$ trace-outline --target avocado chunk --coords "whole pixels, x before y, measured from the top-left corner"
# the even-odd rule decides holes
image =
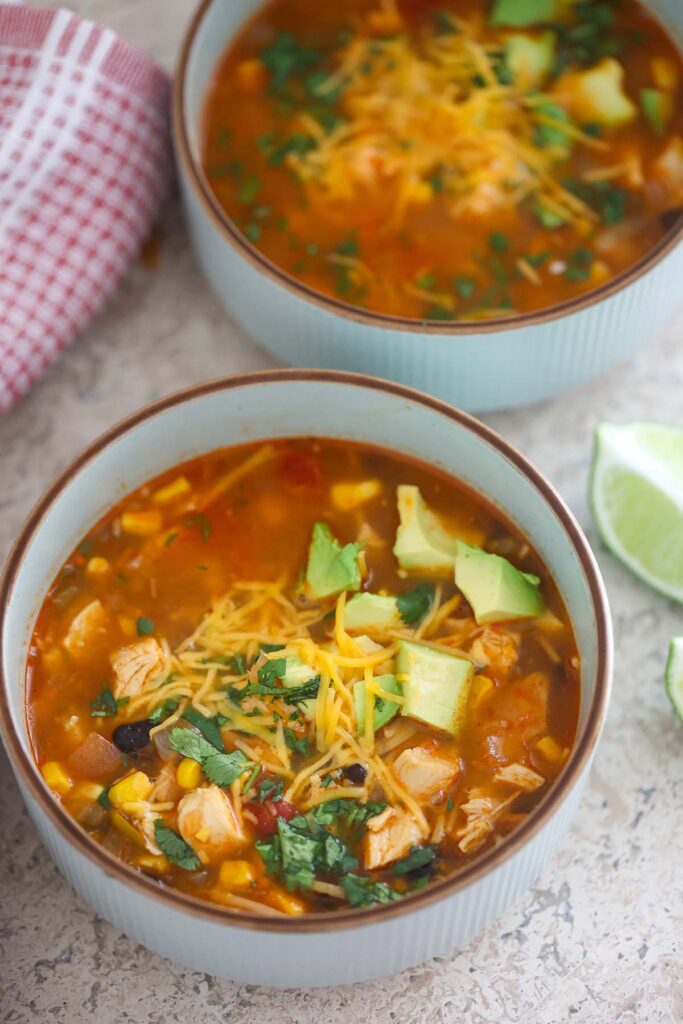
[[[374,732],[376,732],[394,718],[400,708],[398,704],[375,696],[373,719]],[[365,729],[365,720],[366,698],[364,680],[359,680],[354,686],[354,699],[358,736],[363,736]],[[386,692],[401,695],[403,689],[394,676],[390,674],[375,677],[374,681]]]
[[[535,24],[551,22],[561,17],[567,8],[567,0],[495,0],[489,18],[489,23],[495,27],[527,27]]]
[[[551,31],[545,31],[536,36],[520,33],[511,34],[505,41],[505,61],[517,84],[529,88],[536,87],[542,84],[552,71],[555,59],[556,35]]]
[[[592,122],[608,128],[618,128],[634,120],[637,115],[637,107],[625,93],[623,85],[626,70],[616,59],[609,57],[602,60],[591,69],[567,76],[567,86],[571,85],[571,104],[576,117],[585,122]]]
[[[397,490],[400,524],[397,531],[393,552],[401,568],[409,572],[425,572],[448,573],[453,567],[458,540],[444,528],[434,513],[428,508],[418,488],[412,485],[400,485]]]
[[[288,688],[302,686],[317,676],[317,672],[297,655],[293,655],[286,658],[285,674],[281,677],[282,686]],[[307,719],[311,719],[315,713],[316,698],[312,698],[305,701],[301,701],[298,706]]]
[[[460,731],[464,722],[470,685],[473,675],[473,665],[469,660],[441,652],[424,645],[401,640],[397,657],[396,668],[397,676],[401,676],[405,701],[401,713],[456,736]]]
[[[654,88],[643,88],[640,92],[640,101],[641,107],[652,128],[657,136],[661,137],[665,136],[667,123],[673,111],[673,104],[671,95]]]
[[[352,543],[342,546],[334,536],[329,526],[323,522],[316,522],[313,528],[307,565],[306,578],[309,594],[316,599],[321,599],[345,590],[359,590],[361,583],[361,576],[358,560],[361,545]]]
[[[505,558],[459,542],[455,565],[455,582],[471,606],[477,623],[483,624],[537,617],[543,613],[545,604],[539,589],[540,580],[535,576],[520,571]]]
[[[396,597],[378,595],[367,593],[355,594],[346,605],[344,613],[344,628],[351,633],[357,632],[364,633],[400,627],[402,623]]]

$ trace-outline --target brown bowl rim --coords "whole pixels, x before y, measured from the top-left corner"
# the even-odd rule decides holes
[[[27,517],[8,556],[0,582],[0,634],[4,639],[7,608],[27,551],[49,508],[84,467],[132,429],[170,408],[218,392],[276,382],[334,383],[387,393],[432,410],[476,435],[525,477],[559,520],[575,551],[590,592],[596,621],[597,655],[595,690],[581,739],[575,747],[561,776],[528,819],[501,844],[486,852],[456,874],[392,904],[324,913],[318,912],[296,918],[266,918],[238,913],[164,886],[115,858],[77,825],[47,788],[31,755],[25,750],[12,721],[8,680],[5,671],[4,643],[0,663],[0,732],[13,767],[51,825],[81,854],[110,877],[169,907],[218,923],[259,931],[293,933],[326,932],[369,925],[417,911],[454,894],[500,866],[542,829],[579,779],[593,755],[606,716],[612,675],[611,623],[605,590],[595,558],[574,516],[554,488],[524,456],[488,426],[436,398],[400,384],[354,373],[309,369],[274,369],[232,376],[192,386],[151,403],[109,428],[91,443],[52,482]]]
[[[171,119],[176,155],[182,176],[192,189],[213,225],[242,257],[265,276],[299,298],[342,318],[377,328],[384,328],[421,335],[426,334],[449,338],[495,333],[546,324],[588,309],[630,286],[661,262],[683,239],[683,217],[650,249],[628,268],[604,284],[566,301],[534,311],[486,320],[446,323],[439,321],[413,319],[370,311],[325,294],[307,285],[273,262],[252,244],[233,223],[218,202],[200,164],[194,158],[189,140],[184,100],[187,67],[196,36],[203,20],[215,0],[201,0],[190,21],[183,37],[172,88]],[[668,37],[675,41],[675,36],[663,25]],[[656,20],[662,20],[653,12],[648,12]]]

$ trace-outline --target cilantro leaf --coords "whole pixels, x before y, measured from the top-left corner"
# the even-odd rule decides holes
[[[276,680],[282,679],[286,672],[286,658],[278,658],[266,661],[258,670],[258,679],[260,684],[265,687],[273,687]]]
[[[290,891],[296,889],[310,889],[318,874],[345,873],[358,868],[358,860],[351,854],[343,841],[321,826],[312,816],[297,816],[288,823],[279,817],[277,835],[267,840],[256,843],[256,848],[263,860],[268,873],[280,879]]]
[[[367,907],[377,903],[386,904],[401,899],[402,895],[391,888],[384,882],[373,882],[370,878],[349,873],[339,881],[351,905],[355,907]]]
[[[428,868],[436,858],[436,849],[432,846],[414,846],[408,855],[394,864],[393,869],[394,874],[400,876],[412,874],[413,872],[422,874],[425,868]]]
[[[276,93],[281,92],[288,83],[291,77],[312,70],[319,63],[320,57],[318,51],[303,46],[292,33],[285,31],[280,31],[273,42],[263,49],[260,54],[261,63],[269,70],[271,76],[270,85],[270,91]]]
[[[91,709],[91,717],[112,717],[118,715],[118,708],[125,704],[129,698],[124,698],[117,700],[109,686],[105,685],[90,704]]]
[[[165,824],[161,818],[155,820],[154,825],[155,839],[157,844],[171,864],[186,870],[197,870],[200,865],[199,858],[191,846],[176,832]]]
[[[255,798],[258,802],[262,803],[268,800],[275,802],[281,801],[283,794],[284,784],[282,779],[272,780],[274,779],[265,779],[260,782]]]
[[[157,725],[177,709],[179,702],[177,699],[169,699],[164,701],[156,707],[148,717],[148,719],[153,725]]]
[[[311,812],[312,817],[321,825],[326,826],[334,823],[343,830],[351,831],[361,829],[369,819],[381,813],[386,807],[386,803],[361,803],[355,799],[334,799],[317,805]]]
[[[231,785],[239,776],[252,767],[252,764],[240,749],[229,753],[221,753],[215,752],[201,762],[203,769],[208,779],[219,786],[224,787]]]
[[[173,729],[170,734],[169,745],[172,749],[186,757],[196,760],[201,764],[208,758],[216,754],[216,748],[201,735],[191,730],[178,727]]]
[[[200,531],[201,538],[206,544],[214,531],[207,517],[203,513],[198,513],[184,520],[184,525],[192,527],[192,526],[196,526]]]
[[[220,752],[225,752],[225,747],[222,739],[218,722],[216,717],[206,717],[194,708],[188,707],[184,711],[182,717],[191,724],[195,726],[209,743]]]
[[[284,883],[289,890],[300,888],[310,889],[315,879],[313,864],[317,854],[318,840],[306,831],[278,818],[278,833],[280,841],[281,857],[281,870]]]
[[[306,757],[310,754],[309,744],[306,736],[299,738],[295,732],[289,728],[285,728],[284,733],[285,743],[289,749]]]
[[[146,636],[151,635],[155,632],[155,627],[152,619],[144,616],[137,617],[136,626],[138,636]]]
[[[431,607],[434,597],[435,588],[432,584],[422,583],[413,590],[404,592],[397,597],[397,605],[402,621],[409,625],[417,622],[427,614]]]
[[[232,673],[241,676],[246,674],[247,670],[246,658],[244,654],[240,653],[232,656],[227,663]]]

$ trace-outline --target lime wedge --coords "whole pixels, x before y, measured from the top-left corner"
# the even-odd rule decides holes
[[[657,424],[638,422],[624,425],[602,424],[596,432],[590,487],[590,499],[597,528],[606,546],[640,579],[673,600],[683,602],[683,431]]]
[[[683,723],[683,637],[676,637],[671,640],[665,674],[665,685],[667,694],[679,718]]]

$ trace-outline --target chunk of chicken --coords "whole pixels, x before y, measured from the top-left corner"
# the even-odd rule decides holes
[[[543,785],[546,780],[540,774],[520,763],[517,762],[506,766],[498,770],[494,777],[496,781],[502,782],[516,787],[525,792],[531,792],[537,789]]]
[[[393,773],[404,788],[420,802],[432,802],[457,779],[462,769],[458,761],[438,751],[430,751],[421,746],[403,750],[392,766]]]
[[[407,855],[412,847],[427,837],[423,827],[411,814],[388,807],[378,815],[368,820],[363,849],[364,865],[368,870],[382,867]]]
[[[493,831],[498,818],[516,798],[520,794],[516,792],[504,799],[481,788],[475,788],[469,791],[468,800],[460,806],[466,817],[466,824],[455,833],[460,850],[464,853],[469,853],[481,846]]]
[[[74,657],[79,657],[98,635],[106,631],[108,620],[107,612],[99,600],[94,600],[85,607],[75,616],[63,641],[63,647]]]
[[[490,667],[492,671],[502,677],[506,677],[517,662],[519,651],[519,635],[492,627],[484,630],[471,645],[470,652],[479,664]]]
[[[156,639],[148,638],[121,648],[111,656],[110,661],[114,674],[113,692],[117,699],[136,696],[143,688],[148,679],[162,668],[164,660],[162,648]]]
[[[182,791],[177,782],[176,773],[176,764],[169,762],[163,766],[155,782],[150,797],[150,801],[163,803],[170,801],[175,802]]]
[[[208,860],[225,854],[242,845],[247,839],[230,799],[216,784],[190,792],[180,800],[178,807],[178,827],[182,836],[195,850],[202,860]]]

